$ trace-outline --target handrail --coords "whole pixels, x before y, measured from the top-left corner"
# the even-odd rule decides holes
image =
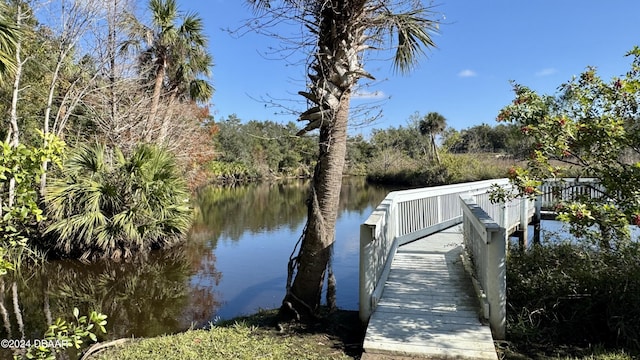
[[[538,197],[535,202],[525,198],[512,199],[505,203],[493,204],[489,201],[488,189],[494,184],[508,188],[512,186],[507,178],[410,190],[391,192],[360,227],[360,317],[363,322],[367,322],[381,296],[394,257],[398,247],[449,227],[464,222],[465,249],[472,258],[475,273],[482,289],[481,301],[485,301],[487,317],[490,321],[495,338],[504,338],[505,307],[506,299],[503,277],[506,273],[504,259],[507,243],[506,238],[517,225],[523,230],[525,240],[527,226],[534,211],[539,220],[540,207],[548,207],[553,202],[580,194],[588,194],[592,196],[602,196],[597,179],[565,179],[545,182],[540,188],[544,195]],[[555,187],[558,191],[550,191]]]
[[[506,326],[506,253],[508,233],[504,225],[497,222],[471,197],[461,197],[460,200],[463,211],[463,236],[466,255],[470,257],[470,261],[474,276],[474,286],[482,306],[483,316],[489,321],[494,339],[504,339]],[[522,204],[527,206],[526,202]]]
[[[360,233],[360,288],[359,299],[360,317],[362,321],[366,322],[377,305],[390,270],[390,266],[398,246],[411,242],[462,222],[462,211],[459,200],[460,195],[484,193],[494,184],[505,186],[509,184],[509,179],[495,179],[475,182],[391,192],[386,197],[361,226]]]
[[[603,196],[604,187],[599,183],[599,179],[593,178],[562,178],[558,179],[548,179],[543,182],[539,189],[542,194],[540,196],[540,206],[545,209],[551,209],[559,200],[569,200],[576,195],[588,195],[592,198],[599,198]]]

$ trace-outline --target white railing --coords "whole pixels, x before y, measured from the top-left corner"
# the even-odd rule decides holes
[[[534,213],[540,218],[540,207],[550,207],[560,200],[567,200],[578,194],[587,194],[593,197],[601,197],[602,193],[596,179],[563,179],[559,181],[547,181],[540,188],[543,194],[534,201],[524,198],[517,198],[504,203],[492,204],[487,190],[494,184],[504,187],[511,187],[508,178],[402,191],[390,192],[360,228],[360,318],[364,323],[368,320],[382,294],[397,247],[457,224],[464,223],[464,237],[466,252],[470,259],[474,281],[486,317],[489,321],[496,339],[504,339],[506,316],[506,272],[505,257],[508,236],[518,225],[527,239],[526,227]]]
[[[561,178],[563,179],[552,180],[550,179],[545,181],[540,187],[542,194],[540,197],[541,207],[545,209],[550,209],[558,202],[562,200],[570,200],[578,195],[587,195],[592,198],[599,198],[603,196],[604,188],[599,183],[598,179],[592,178]]]
[[[459,199],[461,195],[472,195],[486,193],[493,183],[506,187],[509,183],[508,178],[482,181],[402,191],[391,192],[387,196],[362,225],[360,231],[360,285],[359,300],[360,318],[364,323],[368,320],[382,294],[383,287],[389,273],[392,261],[398,246],[411,242],[462,222],[462,209]]]
[[[476,201],[473,197],[461,197],[460,200],[463,211],[463,233],[465,251],[465,267],[470,268],[473,278],[473,282],[476,293],[480,301],[483,317],[489,320],[494,339],[504,339],[506,326],[506,253],[508,232],[504,226],[494,220]],[[525,199],[521,199],[520,206],[528,210],[529,206]],[[509,213],[504,211],[505,207],[503,203],[501,215]]]
[[[492,203],[490,200],[490,194],[487,192],[475,195],[474,202],[481,208],[499,225],[507,230],[507,233],[512,233],[517,226],[522,225],[522,230],[526,230],[525,224],[528,224],[530,219],[535,211],[535,202],[526,198],[516,198],[500,203]],[[510,184],[503,187],[509,188]]]

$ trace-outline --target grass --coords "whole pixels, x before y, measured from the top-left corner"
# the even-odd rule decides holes
[[[365,328],[361,325],[356,311],[338,311],[310,325],[305,325],[291,322],[278,323],[276,310],[260,312],[251,316],[238,318],[212,326],[207,329],[191,330],[177,334],[145,339],[136,339],[108,349],[90,358],[94,360],[161,360],[256,359],[309,360],[332,359],[360,359]],[[583,348],[536,343],[518,344],[507,342],[497,342],[500,360],[523,360],[527,359],[546,360],[630,360],[638,358],[620,349],[606,349],[599,347]],[[376,360],[377,356],[370,356],[369,359]],[[378,359],[390,359],[395,357],[383,357]]]
[[[132,360],[145,359],[149,360],[252,359],[280,359],[285,360],[304,359],[308,360],[325,359],[352,359],[360,357],[362,340],[364,332],[356,311],[339,311],[310,325],[304,325],[296,323],[277,323],[277,310],[259,312],[253,316],[239,318],[212,326],[208,329],[192,330],[177,334],[145,339],[137,339],[109,349],[91,358],[102,360]]]

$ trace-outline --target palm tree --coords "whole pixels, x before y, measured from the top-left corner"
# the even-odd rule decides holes
[[[97,144],[92,146],[82,146],[73,151],[65,164],[65,175],[48,183],[45,199],[48,216],[51,222],[46,231],[55,241],[52,248],[67,256],[77,256],[83,259],[94,259],[106,257],[124,258],[156,248],[170,247],[183,239],[191,223],[191,211],[188,206],[188,193],[173,157],[164,149],[148,145],[139,145],[127,159],[118,149],[111,155],[105,147]]]
[[[171,99],[175,98],[186,99],[198,102],[207,102],[213,94],[213,86],[208,82],[199,77],[204,76],[209,77],[212,64],[212,59],[206,50],[208,40],[204,33],[202,19],[192,14],[181,16],[175,0],[150,0],[149,6],[152,16],[152,23],[149,27],[141,23],[133,16],[129,16],[131,39],[123,44],[122,48],[126,50],[130,46],[140,49],[143,43],[147,46],[139,55],[139,66],[144,75],[153,85],[149,118],[150,124],[156,119],[160,98],[169,94]],[[159,139],[162,141],[167,131],[166,116],[164,116]],[[151,140],[151,132],[148,132],[146,140]],[[181,17],[182,23],[176,24]]]
[[[409,72],[417,62],[418,56],[423,54],[423,47],[434,47],[429,31],[437,30],[437,22],[429,19],[430,11],[422,5],[422,1],[406,0],[311,0],[306,1],[290,0],[249,0],[250,4],[266,18],[267,26],[286,17],[304,23],[300,28],[308,30],[302,44],[315,44],[309,55],[311,60],[307,67],[309,80],[306,91],[299,92],[310,104],[309,108],[299,116],[299,120],[308,121],[301,133],[319,128],[319,153],[308,201],[308,219],[302,235],[299,252],[290,258],[287,292],[283,301],[282,311],[291,311],[298,317],[314,313],[320,304],[325,274],[329,267],[335,235],[335,228],[345,159],[351,94],[358,81],[363,78],[374,78],[364,70],[364,51],[383,48],[386,43],[395,51],[394,66],[398,72]]]
[[[17,25],[8,18],[8,8],[4,2],[0,4],[0,81],[4,80],[4,75],[9,72],[14,70],[16,66],[16,62],[14,54],[19,38],[19,30]]]
[[[420,133],[424,136],[429,135],[431,140],[432,154],[434,155],[438,165],[440,165],[440,159],[438,154],[437,147],[435,141],[435,136],[443,132],[446,127],[446,118],[442,115],[436,112],[430,112],[419,121],[419,129]]]

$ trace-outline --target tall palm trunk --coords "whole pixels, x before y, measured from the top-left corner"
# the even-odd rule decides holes
[[[292,258],[289,267],[290,277],[293,270],[297,270],[292,285],[287,284],[287,293],[284,297],[282,311],[292,310],[296,317],[306,317],[314,314],[320,305],[323,286],[330,263],[335,235],[335,229],[346,154],[347,132],[351,92],[359,78],[366,75],[360,63],[359,52],[363,50],[363,30],[358,19],[364,15],[364,0],[344,1],[332,0],[323,3],[316,13],[318,41],[313,63],[310,68],[309,76],[310,80],[309,91],[299,93],[315,105],[300,115],[300,120],[310,121],[302,132],[319,129],[319,151],[308,202],[308,218],[298,255]],[[331,292],[335,292],[333,281]]]
[[[338,213],[338,209],[346,151],[347,128],[350,100],[349,92],[345,92],[342,97],[338,111],[332,120],[327,120],[320,130],[320,151],[308,200],[308,221],[297,260],[300,265],[290,290],[284,300],[286,307],[311,313],[315,312],[320,302],[325,276],[331,257],[332,248],[335,238],[335,225]]]
[[[163,58],[159,60],[160,63],[157,72],[155,80],[154,89],[152,96],[152,102],[148,122],[149,127],[145,136],[145,140],[149,143],[152,139],[153,131],[156,127],[155,125],[158,107],[159,107],[159,102],[161,95],[164,80],[166,73],[166,62]]]
[[[278,22],[282,17],[301,22],[308,31],[310,38],[306,38],[300,44],[315,44],[308,70],[309,83],[306,90],[298,93],[308,100],[310,107],[297,119],[309,121],[299,135],[319,128],[319,153],[308,201],[308,220],[301,238],[301,246],[297,255],[292,254],[288,267],[287,290],[281,309],[285,313],[291,309],[296,316],[312,315],[319,306],[325,277],[329,271],[328,299],[334,298],[335,290],[330,268],[331,251],[335,238],[335,228],[346,153],[347,128],[351,94],[360,78],[374,78],[363,69],[363,52],[368,49],[375,50],[370,44],[386,43],[385,37],[392,34],[391,43],[396,52],[393,65],[403,73],[414,67],[416,58],[421,52],[421,44],[430,47],[434,45],[427,31],[437,29],[437,23],[424,17],[428,12],[419,1],[408,0],[392,1],[346,0],[294,1],[247,0],[255,9],[265,12],[266,20],[261,24],[270,29],[273,21]],[[399,9],[401,13],[393,13],[392,9]]]
[[[177,95],[177,89],[172,89],[170,93],[168,100],[166,102],[167,107],[166,111],[162,117],[160,131],[158,138],[159,143],[166,143],[169,130],[170,121],[173,114],[173,105]]]
[[[437,148],[437,146],[435,140],[435,136],[432,132],[430,135],[432,151],[434,155],[436,161],[439,166],[441,163],[441,162]]]

